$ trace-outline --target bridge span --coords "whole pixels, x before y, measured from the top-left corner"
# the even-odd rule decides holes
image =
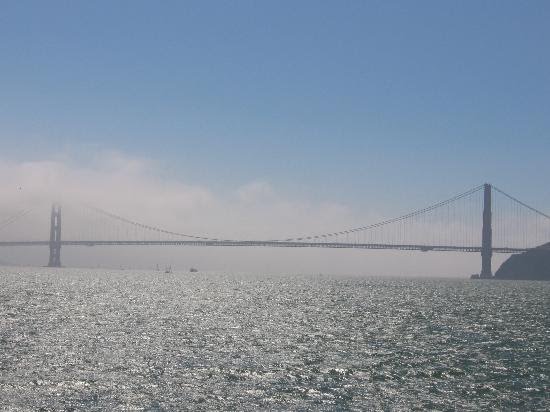
[[[465,252],[480,253],[483,247],[468,246],[436,245],[394,244],[386,244],[326,242],[298,242],[276,241],[256,241],[252,240],[246,241],[224,240],[177,240],[157,241],[153,240],[143,241],[121,241],[99,240],[69,241],[60,241],[59,246],[86,246],[90,247],[101,246],[179,246],[202,247],[267,247],[290,248],[318,248],[341,249],[361,249],[384,250],[420,251],[424,252],[433,251],[458,252]],[[0,241],[0,247],[31,246],[49,246],[51,241]],[[508,254],[526,252],[528,248],[496,247],[492,249],[494,253],[501,253]]]
[[[55,204],[51,207],[49,240],[0,239],[0,247],[16,247],[43,246],[49,248],[49,267],[61,267],[61,249],[67,247],[78,247],[163,246],[305,248],[391,250],[481,253],[481,278],[492,278],[491,262],[493,253],[513,254],[523,252],[550,241],[550,216],[522,202],[490,184],[484,184],[446,200],[395,218],[360,227],[322,234],[269,240],[216,238],[168,230],[134,221],[98,208],[86,206],[86,215],[73,232],[66,230],[67,221],[64,216],[64,233],[62,238],[62,222],[61,205]],[[27,217],[29,211],[22,211],[13,216],[0,222],[0,231]]]

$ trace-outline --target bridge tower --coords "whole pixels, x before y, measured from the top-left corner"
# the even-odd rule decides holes
[[[61,253],[61,207],[57,204],[53,204],[51,211],[51,217],[50,238],[49,245],[50,251],[48,267],[61,267],[61,261],[60,257]]]
[[[480,278],[493,278],[491,263],[492,257],[492,188],[490,184],[484,184],[484,201],[483,214],[482,237],[482,246],[481,251],[482,263],[482,267],[480,275]]]

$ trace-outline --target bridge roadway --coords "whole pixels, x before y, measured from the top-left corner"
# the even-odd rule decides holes
[[[308,242],[286,241],[273,241],[269,240],[263,241],[254,240],[246,241],[222,240],[166,240],[120,241],[96,240],[81,240],[77,241],[67,240],[60,241],[61,246],[86,246],[90,247],[97,246],[188,246],[211,247],[273,247],[296,248],[322,248],[345,249],[366,249],[389,250],[432,251],[477,252],[481,252],[482,247],[443,245],[386,244],[376,243],[351,243],[329,242]],[[19,246],[49,246],[51,241],[1,241],[0,247]],[[508,254],[524,252],[530,249],[522,248],[494,247],[491,249],[495,253],[504,253]]]

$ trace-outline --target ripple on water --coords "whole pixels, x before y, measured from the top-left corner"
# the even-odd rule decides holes
[[[476,282],[453,280],[429,280],[377,279],[307,276],[260,276],[180,274],[71,270],[14,272],[6,268],[0,271],[0,400],[13,409],[138,409],[161,410],[188,409],[412,409],[459,410],[500,409],[548,410],[550,363],[549,283],[521,282]]]

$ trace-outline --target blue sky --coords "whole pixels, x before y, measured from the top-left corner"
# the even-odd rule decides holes
[[[94,153],[107,150],[154,160],[166,177],[221,190],[263,179],[288,194],[401,213],[489,181],[544,210],[550,210],[548,179],[550,175],[550,1],[429,1],[407,2],[371,1],[160,1],[16,1],[3,1],[0,10],[0,157],[24,161],[68,156],[86,164]]]

